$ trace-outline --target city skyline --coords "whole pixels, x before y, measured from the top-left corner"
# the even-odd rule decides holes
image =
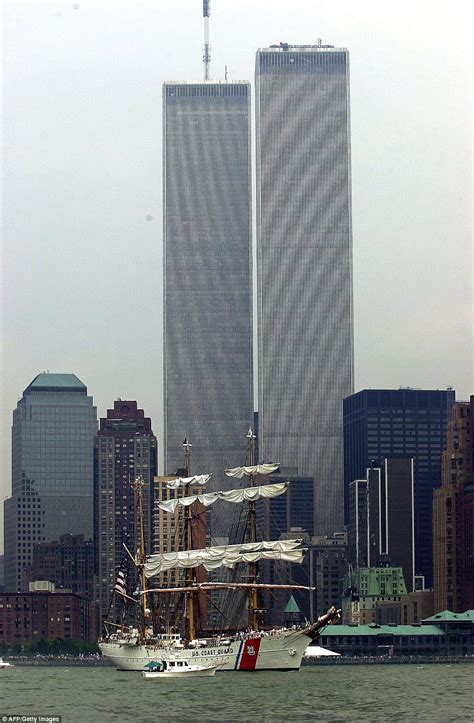
[[[10,494],[10,418],[21,390],[41,370],[76,373],[87,385],[101,416],[112,398],[135,398],[153,419],[158,438],[162,440],[160,374],[156,372],[161,353],[159,312],[143,338],[136,335],[136,308],[160,307],[161,170],[160,85],[166,78],[201,77],[201,3],[175,2],[173,8],[123,3],[119,14],[107,3],[85,1],[75,10],[71,5],[7,3],[5,7],[4,126],[3,304],[2,349],[3,418],[1,496]],[[468,48],[461,15],[422,3],[415,10],[406,2],[385,18],[376,3],[361,3],[356,17],[349,2],[330,10],[305,2],[296,3],[289,17],[284,2],[260,5],[240,4],[246,19],[253,10],[246,37],[234,37],[235,10],[228,4],[215,1],[211,20],[212,78],[224,77],[224,62],[232,78],[251,78],[256,48],[284,40],[297,43],[318,41],[349,47],[351,55],[356,365],[355,388],[410,386],[428,388],[455,387],[458,400],[467,399],[471,390],[471,317],[469,248],[469,183]],[[438,53],[446,37],[457,38],[446,55]],[[135,302],[126,308],[119,303],[125,290]]]

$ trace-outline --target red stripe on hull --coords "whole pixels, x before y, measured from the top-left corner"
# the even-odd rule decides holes
[[[241,657],[240,664],[238,670],[251,671],[255,670],[256,665],[261,642],[261,638],[256,638],[254,639],[250,639],[245,641],[244,649],[243,649]]]

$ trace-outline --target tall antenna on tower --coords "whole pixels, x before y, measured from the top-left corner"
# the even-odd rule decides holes
[[[209,26],[210,8],[211,0],[203,0],[204,35],[203,57],[204,69],[204,80],[210,80],[210,65],[211,57],[210,53],[209,32]]]

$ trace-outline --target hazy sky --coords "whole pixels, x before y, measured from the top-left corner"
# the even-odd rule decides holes
[[[162,234],[161,213],[161,85],[164,80],[201,80],[202,22],[200,0],[142,0],[16,1],[3,4],[3,120],[2,367],[2,429],[0,498],[10,494],[10,429],[13,410],[23,390],[39,371],[73,372],[86,384],[101,417],[117,397],[136,399],[153,421],[156,434],[161,435]],[[472,375],[471,106],[471,51],[467,2],[343,0],[335,2],[308,0],[211,0],[212,79],[223,79],[225,63],[231,79],[253,79],[255,49],[282,41],[298,44],[324,42],[348,48],[351,54],[351,89],[356,388],[412,386],[430,388],[454,387],[460,400],[474,391]]]

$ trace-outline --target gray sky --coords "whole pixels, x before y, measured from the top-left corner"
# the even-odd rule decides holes
[[[26,385],[41,371],[74,372],[89,388],[101,417],[117,397],[137,399],[161,433],[161,298],[161,87],[163,80],[201,80],[202,0],[140,0],[16,1],[3,4],[3,200],[1,374],[2,385],[1,498],[10,494],[10,431],[12,410]],[[430,388],[454,387],[460,400],[474,391],[472,374],[471,107],[471,53],[467,2],[344,0],[291,0],[211,0],[212,79],[222,79],[226,63],[231,79],[253,79],[255,50],[280,41],[299,44],[323,41],[351,50],[351,82],[356,388],[412,386]]]

